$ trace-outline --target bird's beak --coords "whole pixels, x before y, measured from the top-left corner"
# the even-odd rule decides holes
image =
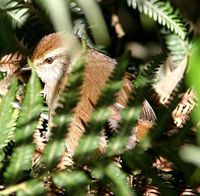
[[[24,67],[20,69],[15,73],[16,78],[17,78],[23,82],[23,83],[27,83],[31,74],[31,68],[29,67]]]
[[[21,72],[22,73],[31,71],[31,68],[29,67],[24,67],[20,69],[19,68],[19,72]]]

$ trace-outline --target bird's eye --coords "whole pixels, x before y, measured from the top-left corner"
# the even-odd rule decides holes
[[[53,63],[53,58],[51,57],[49,57],[45,59],[45,63],[49,64]]]

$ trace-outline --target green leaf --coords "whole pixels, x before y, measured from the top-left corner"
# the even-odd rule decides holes
[[[128,139],[131,134],[132,131],[134,126],[136,126],[137,121],[139,117],[141,106],[140,108],[139,103],[141,104],[141,102],[137,102],[136,103],[131,106],[131,105],[126,109],[123,110],[121,116],[122,118],[120,122],[120,127],[119,129],[120,131],[118,135],[112,138],[108,144],[107,150],[107,154],[110,156],[112,156],[120,154],[124,151],[125,147],[128,142]]]
[[[193,164],[200,168],[200,147],[198,146],[192,145],[189,145],[182,147],[179,152],[180,156],[182,159],[183,160],[185,161]]]
[[[103,166],[99,164],[94,169],[92,172],[93,176],[99,180],[109,188],[115,195],[120,196],[130,196],[130,195],[134,196],[136,194],[132,191],[134,190],[130,188],[127,182],[127,177],[126,175],[119,167],[112,163],[107,164],[109,165],[105,165]]]
[[[126,196],[135,195],[131,189],[128,185],[127,181],[127,177],[123,171],[118,167],[114,164],[110,164],[106,169],[105,173],[108,178],[110,179],[113,184],[111,185],[111,189],[116,195],[121,196]]]
[[[0,150],[5,147],[10,140],[13,139],[14,132],[16,125],[16,118],[17,120],[16,110],[13,109],[12,102],[14,101],[17,88],[17,82],[14,82],[11,86],[10,90],[8,92],[2,99],[0,102]]]
[[[81,18],[77,20],[76,20],[73,28],[73,32],[86,43],[87,46],[89,46],[89,48],[93,48],[94,50],[95,46],[93,42],[89,36],[88,37],[87,30],[87,24],[85,20]]]
[[[127,0],[129,6],[131,6],[135,9],[137,8],[139,11],[147,15],[151,18],[152,18],[160,24],[164,26],[179,36],[180,36],[181,39],[184,39],[186,36],[186,29],[181,20],[177,11],[175,12],[173,8],[167,0],[167,2],[163,2],[158,0]]]
[[[18,180],[23,178],[25,170],[27,170],[31,168],[31,159],[33,154],[34,148],[33,144],[32,143],[32,139],[35,128],[36,129],[40,113],[42,112],[43,97],[40,94],[41,89],[40,84],[40,82],[34,70],[32,70],[32,74],[27,86],[25,97],[22,104],[22,108],[18,118],[15,139],[15,148],[8,167],[4,175],[6,183],[11,184],[18,181]]]
[[[44,188],[43,182],[37,179],[32,179],[34,180],[28,180],[30,181],[23,182],[19,184],[10,186],[10,187],[3,189],[5,190],[0,191],[0,195],[10,195],[14,193],[15,195],[15,192],[17,196],[21,196],[34,195],[40,196],[45,195],[46,191]]]
[[[32,136],[36,127],[37,127],[37,123],[39,118],[40,113],[42,112],[43,104],[43,99],[40,93],[41,93],[41,88],[39,79],[36,74],[37,73],[33,70],[32,69],[32,74],[27,86],[26,93],[25,97],[22,104],[22,109],[20,113],[19,118],[17,122],[17,128],[16,133],[15,142],[21,144],[27,144],[27,143],[32,141]]]
[[[18,2],[20,1],[12,0],[1,0],[0,3],[0,11],[1,15],[3,14],[10,20],[13,27],[21,27],[26,21],[29,16],[29,9],[23,5],[23,3]]]
[[[100,8],[96,2],[92,0],[86,0],[88,1],[80,0],[76,0],[76,1],[78,4],[83,10],[88,22],[90,26],[90,28],[94,37],[95,43],[101,45],[108,46],[110,43],[110,39],[106,25],[102,14]],[[98,19],[98,20],[95,19],[99,18]]]
[[[142,89],[141,92],[142,93],[144,93],[144,89],[147,85],[149,87],[154,83],[156,74],[158,69],[159,69],[161,65],[165,59],[166,57],[162,54],[156,55],[158,56],[153,57],[151,61],[146,63],[145,65],[141,65],[139,69],[139,72],[134,82],[134,87],[137,89]],[[138,92],[137,95],[139,94]]]
[[[189,61],[189,71],[187,75],[186,76],[186,81],[188,85],[189,86],[193,86],[196,94],[197,96],[197,100],[200,100],[200,90],[199,86],[200,82],[200,76],[199,78],[200,72],[200,39],[198,38],[193,41],[193,46],[191,54]],[[199,119],[200,115],[200,106],[198,103],[194,110],[192,114],[192,119],[195,124],[198,127]],[[197,141],[199,145],[200,143],[200,133],[199,128],[198,128],[197,135]]]
[[[72,32],[72,22],[70,16],[70,15],[67,4],[69,3],[63,0],[58,1],[54,0],[50,1],[46,0],[38,0],[38,2],[46,11],[49,15],[50,19],[51,17],[51,22],[52,22],[56,30],[59,31],[66,32],[64,33],[71,34]],[[62,21],[61,19],[62,17]]]
[[[170,56],[171,59],[172,57],[173,62],[177,64],[176,65],[182,61],[185,57],[190,55],[191,51],[191,45],[188,38],[182,39],[177,35],[163,29],[161,30],[161,34],[164,38],[167,49],[169,53],[168,56]]]
[[[54,174],[52,178],[53,178],[53,182],[59,187],[65,188],[68,194],[71,195],[86,195],[86,190],[85,188],[89,181],[88,177],[83,172],[79,171],[73,171],[69,172],[63,171],[65,172],[60,172],[56,174]]]
[[[119,154],[120,154],[124,151],[125,147],[128,142],[129,136],[134,133],[132,133],[135,126],[139,118],[139,116],[142,104],[146,96],[147,97],[152,91],[152,90],[151,86],[154,81],[155,74],[157,69],[160,65],[161,61],[164,59],[163,55],[158,55],[151,61],[145,65],[140,67],[139,73],[136,78],[134,82],[134,86],[137,93],[133,92],[130,96],[129,101],[126,108],[122,111],[121,116],[121,120],[119,123],[119,133],[109,141],[107,149],[107,153],[109,156],[113,156]],[[135,145],[132,141],[132,145],[134,146]]]
[[[5,180],[5,184],[12,184],[17,182],[26,175],[26,171],[27,171],[30,169],[31,165],[31,158],[34,151],[34,146],[32,145],[27,145],[25,146],[20,146],[14,149],[14,151],[11,158],[10,163],[5,173],[4,174]]]
[[[98,148],[99,146],[100,133],[99,133],[102,128],[110,115],[110,113],[108,110],[108,108],[99,108],[101,109],[96,109],[92,114],[91,120],[86,128],[86,133],[81,139],[75,153],[76,160],[79,160],[80,162],[88,160],[93,160],[94,154]]]
[[[16,190],[17,195],[16,193],[17,196],[22,196],[33,195],[42,196],[46,194],[46,189],[44,188],[44,184],[43,182],[38,180],[39,179],[35,179],[27,181],[26,180],[24,188],[20,189],[17,192]]]

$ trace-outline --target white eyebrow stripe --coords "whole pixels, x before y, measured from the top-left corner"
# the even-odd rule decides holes
[[[65,53],[67,53],[67,51],[66,47],[61,47],[63,48],[58,48],[51,51],[47,51],[44,55],[44,56],[43,60],[49,57],[53,57],[58,55],[59,53],[59,55]]]
[[[49,57],[54,57],[58,55],[60,56],[61,55],[67,53],[67,48],[65,47],[60,47],[62,48],[57,48],[50,51],[47,51],[42,58],[36,59],[33,60],[33,66],[38,66],[42,64],[43,64],[44,60]]]

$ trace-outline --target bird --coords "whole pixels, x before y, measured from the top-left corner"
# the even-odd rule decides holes
[[[62,170],[65,167],[73,165],[73,156],[79,142],[85,131],[85,124],[91,119],[91,114],[104,86],[109,79],[114,69],[117,65],[117,61],[114,59],[102,53],[88,47],[86,54],[86,62],[84,66],[83,83],[81,89],[80,99],[74,111],[74,115],[67,132],[66,141],[66,152],[63,156],[61,162],[65,162],[59,166]],[[68,77],[72,69],[72,61],[70,58],[69,52],[67,44],[62,38],[63,34],[58,32],[44,36],[34,49],[31,60],[38,76],[44,84],[43,92],[47,102],[50,111],[54,110],[53,105],[66,83]],[[126,106],[133,89],[133,85],[127,74],[125,74],[121,90],[117,94],[116,101],[109,109],[111,112],[110,123],[114,126],[120,121],[120,113]],[[156,118],[155,113],[146,100],[143,105],[144,122],[141,118],[138,124],[142,124],[141,129],[152,127],[153,123]],[[107,142],[103,139],[102,145],[99,144],[103,150]],[[136,135],[130,136],[130,141],[134,142]],[[140,133],[138,138],[143,137],[140,135],[145,133]],[[134,146],[136,144],[130,144],[130,146]],[[138,126],[136,129],[138,133]]]

